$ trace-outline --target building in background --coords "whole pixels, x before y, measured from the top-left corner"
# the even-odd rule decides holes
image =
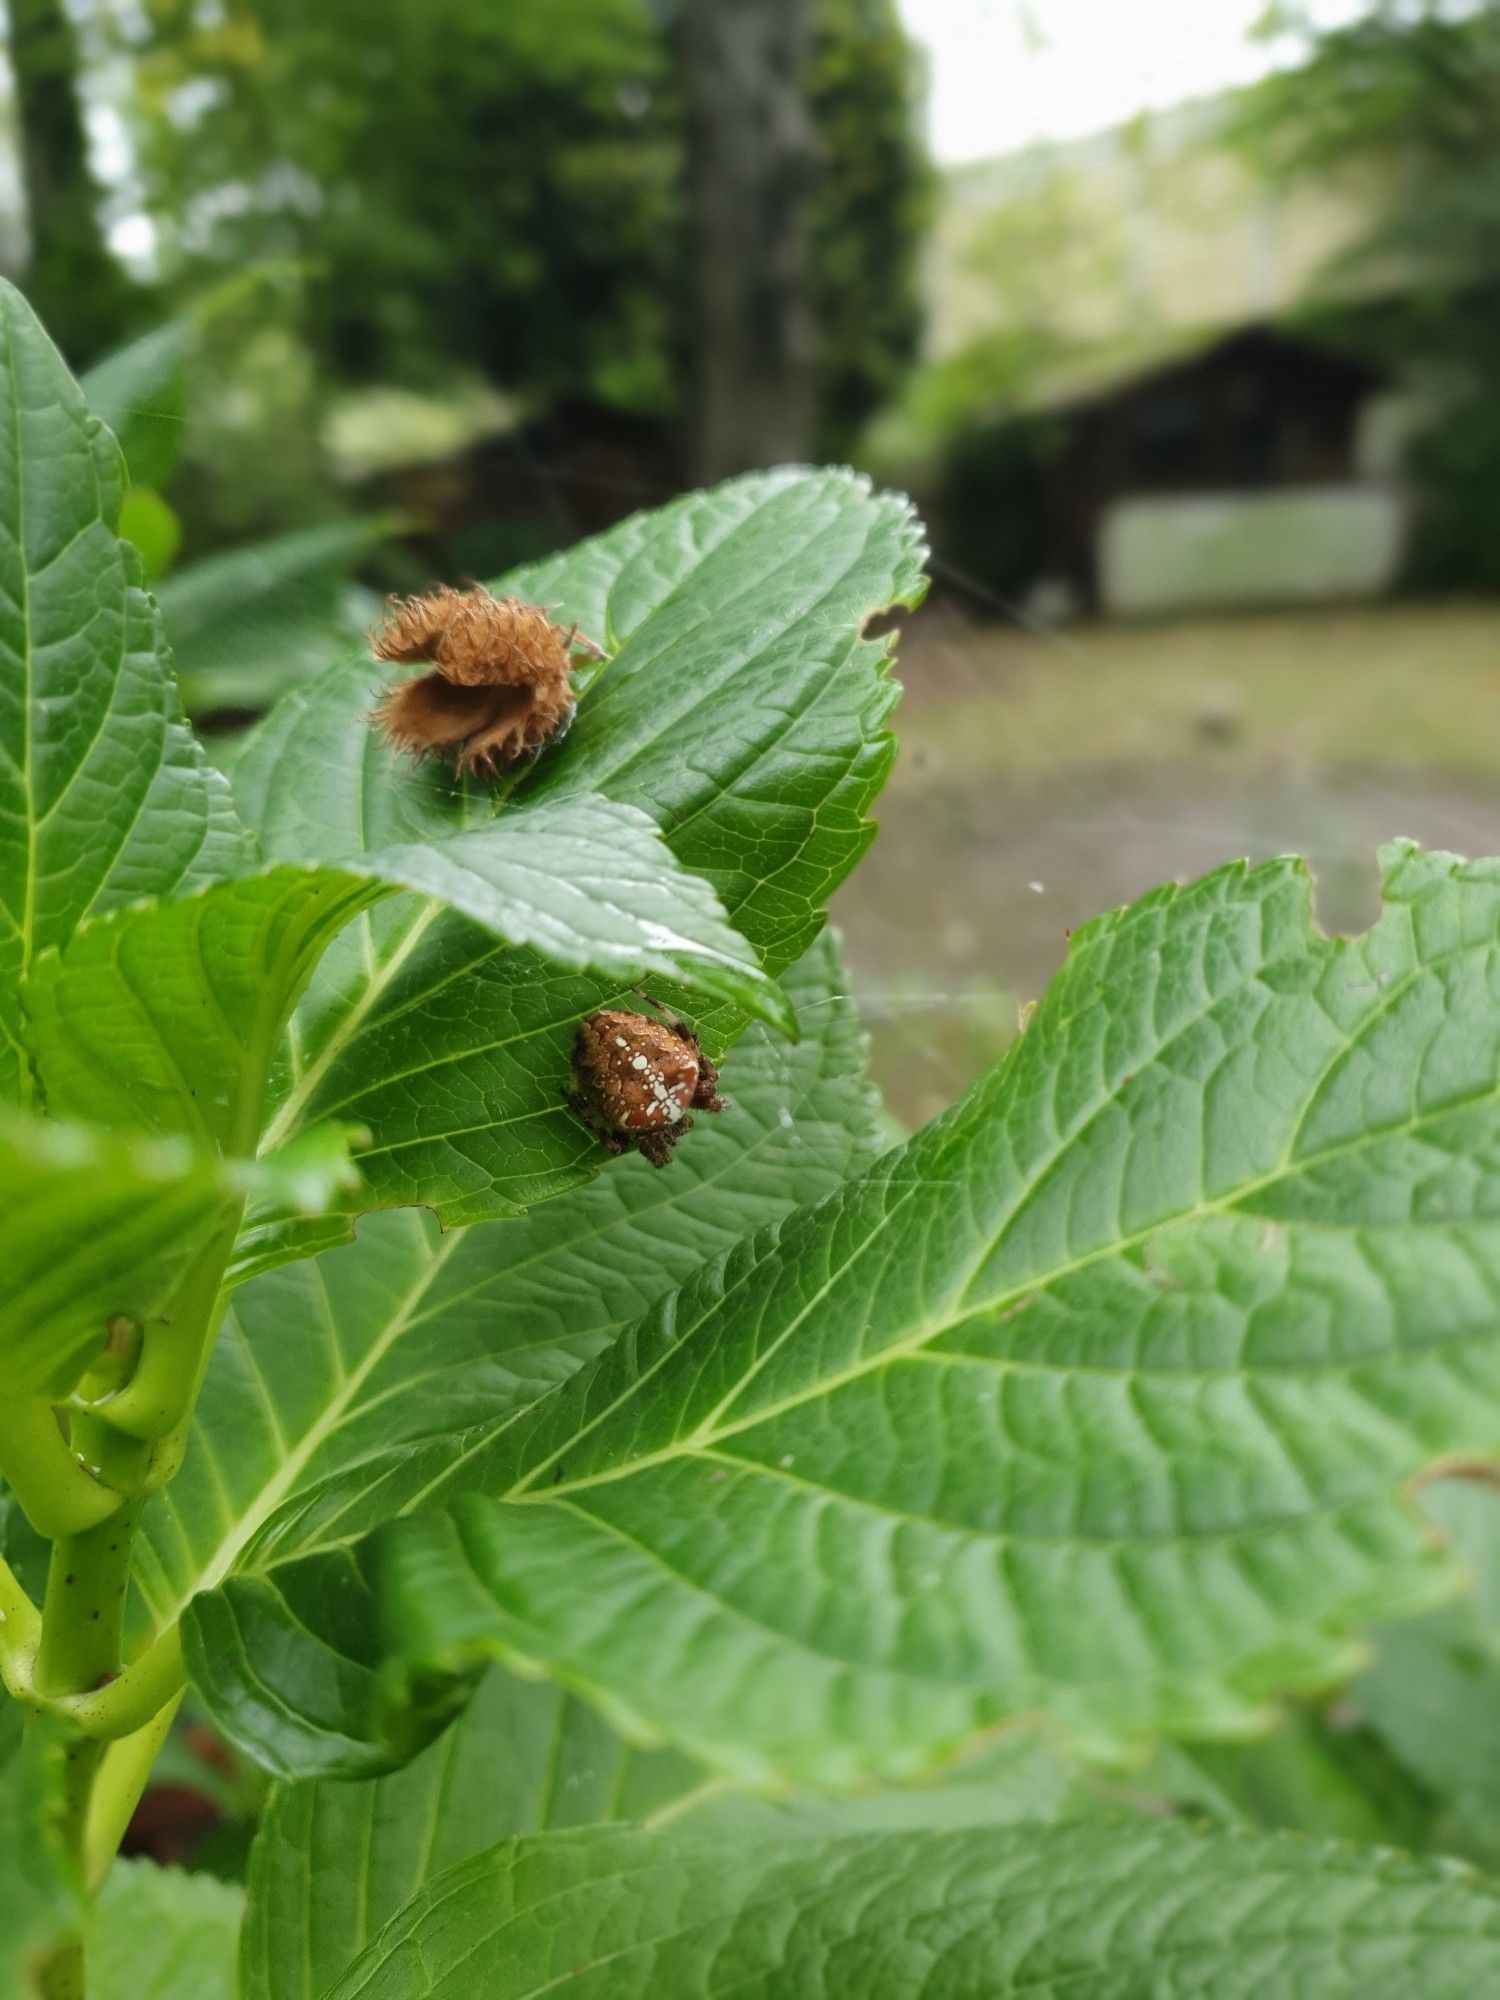
[[[1392,274],[1341,268],[1340,253],[1367,234],[1378,192],[1368,176],[1275,186],[1224,141],[1233,96],[1132,122],[1086,141],[1048,145],[951,174],[930,257],[930,369],[983,390],[987,365],[995,372],[994,409],[970,408],[957,452],[967,467],[960,498],[969,567],[986,575],[983,453],[994,450],[995,536],[1025,541],[1024,561],[1003,576],[1008,590],[1036,589],[1044,602],[1136,614],[1364,597],[1389,589],[1401,571],[1407,510],[1397,471],[1411,411],[1403,387],[1359,355],[1289,323],[1310,305],[1374,311]]]
[[[1387,377],[1369,363],[1268,326],[1246,328],[1176,359],[1051,404],[1059,441],[1047,467],[1048,572],[1081,602],[1129,615],[1371,596],[1392,587],[1401,565],[1406,505],[1386,444],[1390,431]]]

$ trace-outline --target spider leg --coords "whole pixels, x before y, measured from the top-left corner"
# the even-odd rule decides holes
[[[637,1141],[637,1148],[653,1167],[664,1168],[669,1164],[673,1156],[677,1133],[669,1128],[642,1134]]]
[[[667,1027],[691,1043],[695,1050],[700,1047],[697,1036],[681,1018],[674,1015],[644,989],[634,985],[630,990],[656,1012]]]

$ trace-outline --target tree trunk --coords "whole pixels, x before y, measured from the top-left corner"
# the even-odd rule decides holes
[[[810,456],[814,420],[814,331],[808,284],[805,213],[814,150],[806,89],[812,34],[812,0],[685,0],[683,25],[697,303],[695,460],[700,480]]]
[[[78,90],[78,50],[64,0],[9,0],[9,54],[13,74],[30,247],[25,285],[32,303],[70,359],[79,364],[119,337],[125,321],[126,285],[107,249],[99,217],[100,191],[92,174]]]

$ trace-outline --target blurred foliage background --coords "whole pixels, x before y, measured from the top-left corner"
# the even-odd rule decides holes
[[[428,571],[493,571],[702,478],[771,456],[852,457],[918,490],[948,568],[1000,601],[1020,600],[1049,570],[1043,480],[1067,438],[1066,382],[1158,356],[1235,320],[1234,301],[1209,293],[1174,312],[1149,293],[1111,325],[1091,311],[1130,265],[1138,215],[1098,197],[1109,175],[1077,149],[1033,149],[998,181],[933,169],[921,139],[924,63],[892,0],[572,0],[542,9],[469,0],[7,0],[11,206],[0,250],[72,360],[135,399],[132,532],[156,575],[227,548],[343,520],[350,531],[278,550],[297,605],[316,571],[354,561],[380,587]],[[1426,403],[1402,450],[1417,505],[1401,581],[1416,590],[1493,590],[1500,579],[1500,7],[1444,0],[1379,0],[1333,29],[1294,0],[1274,0],[1260,30],[1294,57],[1166,147],[1143,120],[1115,135],[1118,153],[1168,216],[1209,152],[1240,165],[1229,209],[1271,191],[1358,190],[1277,316],[1423,386]],[[714,398],[738,426],[715,436]]]
[[[843,457],[916,356],[921,319],[917,263],[933,185],[918,134],[919,65],[890,0],[814,0],[743,10],[777,27],[763,45],[714,47],[714,6],[586,0],[541,9],[470,0],[387,0],[308,6],[301,0],[19,0],[7,9],[14,172],[22,198],[7,263],[122,436],[136,484],[125,526],[160,586],[194,706],[233,714],[254,709],[310,662],[323,628],[364,620],[370,601],[341,585],[356,570],[379,589],[419,583],[427,574],[491,573],[755,456],[734,440],[706,461],[703,264],[746,265],[757,199],[770,216],[746,316],[804,330],[757,411],[805,412],[789,456]],[[771,134],[749,133],[748,158],[709,159],[721,102],[743,100]],[[695,221],[699,193],[736,177],[753,191]]]

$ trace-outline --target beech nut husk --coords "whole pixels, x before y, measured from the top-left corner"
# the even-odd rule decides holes
[[[451,755],[458,771],[489,775],[538,751],[566,727],[574,708],[570,682],[575,645],[598,656],[599,649],[551,620],[544,610],[515,598],[497,599],[478,586],[462,591],[443,586],[425,595],[389,601],[384,623],[370,636],[375,657],[397,663],[429,662],[432,670],[389,688],[373,713],[394,748],[416,755]]]

